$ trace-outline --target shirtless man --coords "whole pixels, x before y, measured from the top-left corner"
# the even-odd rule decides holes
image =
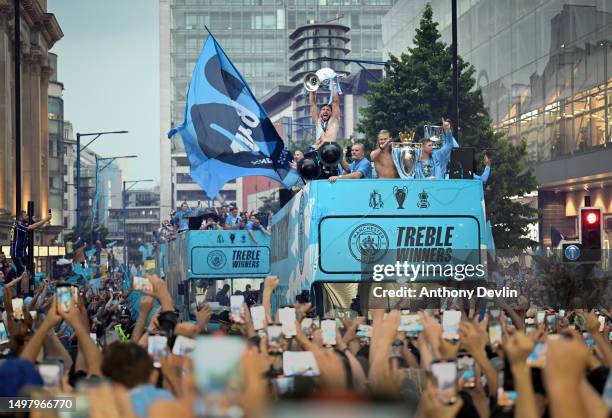
[[[313,123],[316,127],[316,141],[314,145],[315,149],[317,149],[325,142],[336,142],[340,124],[340,100],[338,91],[336,90],[335,83],[332,82],[332,105],[324,104],[319,108],[317,104],[317,100],[316,93],[312,91],[309,94],[310,110]]]
[[[378,133],[377,142],[378,140],[378,148],[371,152],[371,161],[374,161],[376,173],[379,178],[400,178],[392,158],[392,149],[390,132],[384,129]]]

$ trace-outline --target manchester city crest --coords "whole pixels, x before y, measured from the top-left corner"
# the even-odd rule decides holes
[[[374,224],[368,223],[359,226],[352,231],[350,235],[348,244],[351,255],[358,261],[363,263],[370,264],[374,263],[382,259],[387,253],[389,246],[389,240],[387,234],[382,228]]]
[[[223,268],[225,265],[227,261],[227,259],[225,255],[222,251],[216,250],[211,252],[210,252],[207,258],[207,262],[208,266],[215,270],[219,270]]]

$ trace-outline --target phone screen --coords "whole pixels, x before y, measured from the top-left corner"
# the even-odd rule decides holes
[[[543,310],[538,310],[536,314],[536,318],[537,322],[538,325],[544,323],[545,317],[546,312]]]
[[[244,323],[244,318],[242,312],[244,301],[244,295],[232,295],[230,299],[231,313],[232,321],[240,324]]]
[[[295,382],[293,377],[280,377],[273,379],[273,380],[276,391],[279,396],[292,394],[294,391]]]
[[[279,310],[279,316],[282,326],[282,330],[283,334],[287,337],[292,337],[296,335],[296,328],[295,324],[296,318],[295,308],[290,307],[286,307]]]
[[[147,278],[139,276],[134,276],[133,282],[133,286],[134,290],[141,291],[149,293],[152,291],[152,286],[150,282]]]
[[[599,331],[599,332],[603,332],[605,328],[606,321],[606,317],[603,315],[599,315],[598,318],[600,324]]]
[[[226,388],[230,386],[234,387],[239,386],[242,380],[241,361],[246,346],[244,342],[241,338],[233,336],[218,336],[202,336],[198,337],[193,355],[199,361],[194,361],[194,372],[196,385],[200,392],[206,394],[223,392]]]
[[[501,313],[500,309],[492,309],[489,311],[490,317],[490,321],[493,322],[499,321],[501,314]]]
[[[153,358],[154,362],[154,367],[158,368],[162,367],[161,366],[160,360],[166,350],[167,342],[167,337],[164,333],[156,332],[148,335],[148,351],[149,355]]]
[[[15,320],[23,320],[24,318],[24,302],[22,298],[13,298],[12,301],[13,316]]]
[[[529,335],[533,333],[536,329],[535,321],[534,318],[526,318],[525,321],[525,330],[527,335]]]
[[[172,351],[173,354],[182,356],[191,354],[194,350],[196,346],[196,340],[192,338],[187,337],[180,335],[176,337]]]
[[[461,317],[461,312],[456,310],[450,310],[448,311],[444,311],[442,321],[443,333],[442,335],[444,339],[451,340],[459,340],[458,328]]]
[[[54,363],[44,363],[37,365],[37,369],[39,373],[43,380],[45,387],[57,387],[61,384],[62,368],[62,364],[58,362]]]
[[[302,332],[303,332],[305,336],[309,336],[312,334],[313,326],[313,319],[311,318],[306,317],[302,319],[301,326]]]
[[[489,341],[490,343],[494,348],[500,345],[502,341],[502,328],[500,323],[497,323],[497,324],[489,326]]]
[[[455,361],[439,360],[434,362],[433,362],[431,366],[436,395],[440,402],[447,404],[455,403],[457,394],[456,388],[457,370],[457,365]]]
[[[272,324],[267,327],[268,347],[269,352],[278,352],[282,351],[281,345],[282,339],[282,326],[279,324]]]
[[[538,342],[535,346],[533,350],[528,357],[526,362],[530,366],[536,368],[541,368],[545,366],[546,353],[547,345],[544,343]]]
[[[356,336],[362,338],[371,338],[372,334],[372,326],[363,324],[362,324],[358,326],[358,330],[357,331]]]
[[[257,305],[250,308],[251,317],[253,324],[255,330],[260,330],[264,329],[265,325],[265,308],[261,305]]]
[[[0,321],[0,344],[4,344],[9,342],[9,339],[4,322]]]
[[[283,354],[283,374],[286,376],[319,376],[319,370],[313,353],[309,351],[285,351]]]
[[[92,340],[96,345],[97,343],[97,334],[95,333],[89,333],[89,335]]]
[[[328,346],[332,346],[336,345],[336,324],[335,320],[331,319],[325,319],[321,321],[321,325],[323,344]]]
[[[390,348],[389,357],[392,358],[399,358],[403,357],[403,342],[400,340],[394,340],[391,347]]]
[[[506,408],[514,406],[516,402],[517,398],[517,393],[512,385],[504,380],[505,373],[501,371],[498,376],[498,381],[499,383],[497,397],[497,401],[498,405]]]
[[[70,311],[70,306],[73,294],[72,291],[71,286],[57,286],[56,289],[56,301],[58,312],[62,311],[66,313]]]
[[[458,378],[460,387],[467,388],[474,388],[476,385],[475,362],[474,358],[469,355],[465,354],[460,354],[457,359],[457,366]]]
[[[545,317],[547,333],[552,334],[556,333],[556,317],[554,314],[550,314]]]

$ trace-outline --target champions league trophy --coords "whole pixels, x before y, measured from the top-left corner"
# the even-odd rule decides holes
[[[333,69],[326,67],[322,68],[316,72],[307,73],[303,81],[304,87],[307,91],[315,92],[322,86],[328,87],[331,92],[332,87],[332,83],[336,83],[336,87],[339,94],[342,94],[340,88],[338,79],[343,76],[336,73]]]

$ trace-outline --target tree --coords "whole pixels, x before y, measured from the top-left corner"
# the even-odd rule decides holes
[[[414,46],[398,57],[391,55],[385,79],[371,84],[366,98],[369,106],[361,109],[361,119],[358,129],[366,135],[365,143],[371,149],[375,146],[376,136],[381,129],[388,129],[395,138],[401,132],[415,131],[417,139],[421,137],[425,123],[440,125],[441,117],[450,117],[454,103],[452,99],[452,85],[451,48],[441,41],[437,22],[433,22],[433,9],[427,4],[414,39]],[[457,140],[463,146],[476,148],[478,161],[482,161],[485,151],[492,160],[492,174],[485,190],[489,218],[492,224],[496,247],[523,249],[536,243],[525,237],[528,231],[527,227],[536,217],[537,210],[510,199],[514,196],[522,196],[536,188],[536,179],[525,161],[526,145],[523,141],[516,146],[503,139],[503,134],[494,132],[480,89],[475,89],[475,68],[459,57],[459,108],[460,130]]]
[[[278,199],[278,195],[276,191],[275,191],[268,196],[265,196],[258,199],[263,203],[259,208],[259,212],[264,213],[271,211],[275,214],[280,208],[280,202]]]

